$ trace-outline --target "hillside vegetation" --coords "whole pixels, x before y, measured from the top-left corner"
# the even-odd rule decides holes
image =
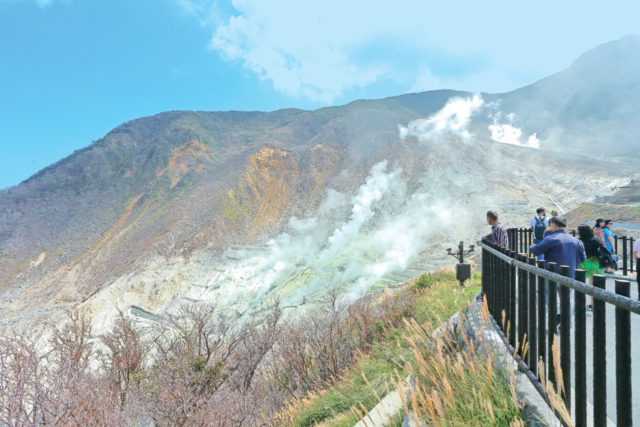
[[[457,337],[432,338],[432,333],[438,325],[460,310],[464,310],[479,289],[477,279],[465,288],[458,287],[455,277],[449,272],[422,275],[407,289],[412,301],[402,325],[386,328],[383,335],[332,385],[311,393],[303,399],[290,402],[286,410],[277,416],[278,424],[299,427],[315,425],[349,427],[363,419],[367,422],[367,413],[389,392],[398,389],[412,408],[408,413],[410,417],[429,421],[436,425],[519,425],[522,415],[513,388],[508,385],[502,373],[494,366],[491,358],[469,353],[469,349],[464,350],[456,346]],[[405,379],[411,373],[417,392],[411,393],[404,387]],[[402,407],[400,413],[389,420],[389,426],[400,426],[405,411]]]
[[[15,333],[0,338],[0,379],[5,386],[0,391],[0,423],[8,424],[121,425],[152,420],[159,425],[201,425],[206,426],[256,425],[262,421],[272,425],[309,426],[318,424],[344,426],[352,425],[383,396],[402,378],[418,366],[416,356],[429,354],[419,343],[443,320],[465,307],[478,290],[477,282],[466,288],[459,288],[451,273],[444,272],[424,276],[410,286],[380,293],[345,307],[331,294],[325,304],[294,319],[285,319],[276,305],[258,324],[234,325],[214,307],[203,305],[186,307],[181,317],[143,333],[137,332],[123,315],[116,321],[114,329],[105,335],[95,336],[85,319],[73,314],[48,340],[45,354],[36,337]],[[491,390],[485,390],[478,384],[472,388],[456,383],[473,375],[456,378],[452,370],[450,380],[457,393],[476,394],[492,403],[493,417],[511,422],[520,418],[518,406],[499,403],[511,392],[503,377],[496,375]],[[444,419],[469,420],[468,415],[459,416],[459,410],[451,408],[443,413]],[[448,360],[457,361],[456,350],[452,347],[446,350]],[[435,383],[432,393],[443,393]],[[486,359],[481,358],[478,367],[486,366]]]

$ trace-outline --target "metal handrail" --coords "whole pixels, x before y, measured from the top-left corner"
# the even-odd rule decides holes
[[[576,425],[587,425],[587,379],[586,295],[593,296],[593,344],[591,350],[593,357],[593,410],[592,415],[593,425],[607,425],[607,332],[606,319],[607,303],[615,308],[615,378],[616,390],[614,398],[618,425],[629,426],[632,422],[631,323],[631,313],[640,314],[640,302],[630,298],[630,280],[615,280],[615,294],[606,290],[607,275],[593,275],[593,286],[585,284],[586,270],[575,269],[575,279],[570,278],[570,267],[540,260],[528,254],[514,251],[526,252],[525,239],[521,238],[507,249],[485,240],[477,243],[482,250],[482,294],[486,298],[489,312],[494,319],[502,320],[500,327],[508,336],[508,342],[532,373],[548,380],[574,418]],[[560,379],[566,386],[561,388]],[[575,289],[573,298],[570,289]],[[556,350],[560,354],[556,360]]]
[[[539,268],[512,258],[491,247],[480,241],[479,240],[478,245],[504,261],[518,268],[535,274],[562,285],[592,296],[597,299],[637,314],[640,314],[640,301],[618,295],[608,291],[581,282],[550,271]]]

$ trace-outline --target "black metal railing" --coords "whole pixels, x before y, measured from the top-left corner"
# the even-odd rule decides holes
[[[575,270],[575,279],[570,277],[570,268],[539,260],[524,253],[517,253],[514,249],[527,238],[527,230],[521,229],[523,239],[511,241],[510,248],[503,248],[486,240],[478,243],[482,250],[482,292],[486,298],[489,311],[502,331],[502,338],[515,355],[519,367],[532,381],[543,397],[549,400],[549,395],[539,380],[545,377],[558,392],[569,412],[573,414],[573,423],[577,426],[605,426],[607,422],[607,363],[606,304],[615,306],[615,376],[616,392],[615,401],[617,426],[630,426],[632,422],[631,395],[631,314],[640,314],[640,302],[630,298],[630,281],[615,279],[615,293],[606,290],[606,276],[594,275],[594,286],[585,284],[585,270]],[[587,423],[587,351],[593,351],[593,419]],[[593,320],[593,349],[587,350],[586,295],[594,297]],[[559,340],[559,367],[562,372],[563,391],[557,390],[559,381],[553,361],[554,340]],[[571,313],[571,295],[573,289],[574,312]],[[571,347],[573,334],[573,354]],[[571,410],[572,401],[575,407]]]
[[[618,263],[618,267],[625,276],[631,273],[637,272],[637,260],[634,256],[633,247],[636,239],[628,236],[614,235],[614,246],[616,255],[619,257]],[[509,249],[521,253],[528,253],[530,247],[533,243],[534,237],[532,228],[511,228],[507,230],[510,245]],[[576,229],[568,231],[574,236],[576,236]]]

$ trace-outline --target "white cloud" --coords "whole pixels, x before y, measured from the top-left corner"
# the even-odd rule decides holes
[[[394,2],[355,0],[296,1],[292,0],[174,0],[186,10],[200,17],[200,22],[209,22],[213,32],[210,46],[225,58],[237,62],[263,79],[271,81],[276,89],[285,93],[327,103],[334,101],[347,91],[377,83],[392,83],[393,90],[412,91],[447,88],[471,91],[502,92],[529,83],[565,68],[578,55],[604,41],[614,39],[625,33],[637,33],[636,14],[628,13],[621,17],[614,6],[598,9],[597,13],[575,0],[559,3],[544,0],[533,7],[502,0],[488,6],[481,2],[466,2],[463,7],[457,2],[426,2],[415,0],[398,0]],[[575,24],[567,34],[567,21]]]
[[[240,61],[243,65],[261,78],[271,80],[276,90],[295,96],[303,96],[310,99],[329,103],[349,88],[365,86],[375,81],[386,72],[385,66],[360,66],[350,59],[346,49],[345,40],[341,39],[343,32],[338,31],[333,34],[321,21],[326,12],[323,8],[305,13],[301,10],[281,14],[282,8],[271,2],[236,1],[233,5],[244,13],[230,17],[227,22],[217,28],[209,45],[228,59]],[[292,15],[301,22],[291,23]],[[302,1],[298,7],[304,8],[308,5]]]
[[[434,45],[426,41],[423,16],[407,13],[421,5],[414,0],[402,0],[392,8],[374,5],[360,0],[349,2],[330,0],[322,2],[296,2],[288,0],[274,0],[267,2],[255,0],[233,0],[235,12],[230,16],[218,19],[218,25],[214,26],[210,47],[228,60],[238,62],[261,78],[271,81],[276,90],[290,95],[330,104],[349,90],[361,88],[380,81],[392,81],[407,88],[439,89],[445,77],[435,77],[432,84],[426,85],[425,68],[423,57],[434,49]],[[197,15],[205,0],[175,0],[187,10]],[[452,62],[466,55],[469,51],[465,49],[438,52]],[[452,87],[460,87],[460,77],[448,80]],[[399,51],[403,51],[401,59],[397,57]]]
[[[399,126],[400,137],[404,139],[409,136],[413,136],[421,140],[427,139],[439,134],[443,134],[448,133],[457,135],[464,139],[468,139],[471,136],[467,129],[471,117],[484,105],[484,101],[480,95],[476,94],[472,97],[465,98],[459,97],[451,98],[442,109],[425,119],[419,119],[409,122],[407,126]]]

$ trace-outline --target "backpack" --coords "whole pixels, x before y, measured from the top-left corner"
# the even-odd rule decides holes
[[[547,227],[544,220],[539,217],[535,217],[536,223],[534,227],[534,235],[535,239],[539,240],[543,240],[544,238],[544,234]]]
[[[611,253],[605,246],[599,246],[598,251],[598,257],[602,268],[609,268],[607,267],[617,268],[617,263],[615,262]]]

